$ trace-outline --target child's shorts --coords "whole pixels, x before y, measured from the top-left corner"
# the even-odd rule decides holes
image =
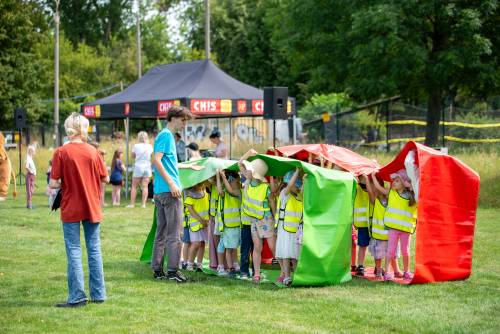
[[[358,241],[357,245],[361,247],[365,247],[369,246],[370,240],[369,232],[368,227],[359,227],[361,228],[357,228],[358,232],[358,236],[357,237]]]
[[[190,240],[192,242],[207,242],[208,240],[207,232],[207,228],[203,228],[195,232],[191,230],[189,230]]]
[[[372,238],[369,243],[369,250],[373,257],[377,260],[382,259],[386,257],[388,245],[388,241],[379,240],[375,239]]]
[[[274,218],[271,216],[267,217],[262,218],[264,219],[254,219],[252,220],[251,229],[251,233],[253,238],[259,238],[261,239],[266,238],[270,238],[274,236]]]
[[[224,253],[225,249],[224,244],[224,235],[221,235],[220,241],[219,242],[217,246],[217,253]]]
[[[183,227],[183,233],[181,241],[184,243],[191,243],[190,238],[190,234],[189,227]]]
[[[240,229],[239,227],[229,228],[226,227],[225,229],[224,227],[223,238],[221,241],[223,240],[224,246],[227,249],[237,249],[240,244]]]

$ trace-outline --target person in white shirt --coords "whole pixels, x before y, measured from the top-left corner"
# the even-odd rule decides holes
[[[215,152],[214,151],[215,157],[223,159],[229,159],[229,151],[227,147],[223,141],[221,139],[221,133],[218,131],[214,131],[210,134],[209,139],[212,143],[216,145]]]
[[[27,209],[33,209],[32,200],[32,196],[34,191],[36,174],[36,167],[33,158],[35,154],[35,148],[33,145],[29,145],[27,149],[27,153],[25,165],[26,177],[26,189]]]
[[[135,160],[131,191],[131,202],[127,207],[131,208],[134,207],[136,198],[138,185],[141,185],[142,203],[142,207],[145,208],[148,196],[148,185],[152,174],[151,165],[151,156],[153,152],[153,148],[149,141],[148,134],[144,131],[140,131],[138,134],[138,143],[134,145],[132,152],[132,156]]]

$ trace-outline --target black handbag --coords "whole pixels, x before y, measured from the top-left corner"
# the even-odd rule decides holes
[[[60,208],[62,197],[62,189],[58,189],[57,193],[52,204],[51,209],[52,211],[56,211],[59,207]]]

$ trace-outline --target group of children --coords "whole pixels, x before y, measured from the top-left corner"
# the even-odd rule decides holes
[[[262,159],[256,159],[251,162],[245,160],[258,153],[252,149],[242,156],[238,163],[241,175],[236,172],[227,170],[217,170],[216,175],[210,179],[183,191],[185,211],[182,258],[181,266],[189,271],[197,270],[201,271],[205,245],[209,239],[213,241],[217,254],[216,263],[211,264],[220,276],[235,277],[238,273],[242,279],[253,277],[254,282],[262,281],[261,266],[261,255],[264,239],[281,266],[281,274],[277,281],[289,286],[292,281],[291,273],[297,264],[301,239],[303,205],[302,200],[302,177],[299,169],[289,171],[282,179],[265,177],[268,167]],[[250,252],[253,266],[253,275],[250,275]],[[240,263],[238,263],[237,247],[240,247]]]
[[[375,260],[375,277],[379,279],[392,280],[396,277],[411,281],[412,277],[410,270],[410,238],[416,227],[416,217],[417,209],[415,196],[410,179],[405,170],[402,169],[390,175],[392,180],[390,188],[385,188],[382,180],[378,179],[375,172],[370,176],[362,175],[357,185],[353,216],[353,224],[357,232],[358,255],[356,267],[355,245],[353,240],[353,253],[351,259],[351,270],[359,276],[364,276],[364,264],[367,247]],[[398,242],[400,246],[400,251],[403,258],[403,272],[400,271],[397,260],[398,254]],[[386,260],[383,268],[382,259]]]

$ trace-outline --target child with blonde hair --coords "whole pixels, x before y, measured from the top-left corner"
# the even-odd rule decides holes
[[[27,149],[27,154],[25,163],[26,179],[25,178],[26,184],[26,189],[27,209],[33,209],[32,200],[35,185],[36,171],[36,166],[34,162],[33,158],[36,152],[35,150],[35,146],[29,145]]]
[[[409,270],[409,255],[411,234],[414,233],[416,225],[416,202],[411,186],[410,180],[405,170],[401,169],[395,173],[391,174],[392,184],[390,189],[386,189],[379,184],[376,178],[373,179],[375,186],[380,192],[388,197],[386,210],[384,216],[384,225],[388,230],[388,244],[385,268],[384,280],[393,280],[394,274],[388,272],[390,262],[395,259],[397,247],[399,241],[403,260],[403,279],[407,280],[411,280],[412,276]]]
[[[184,203],[187,209],[187,223],[189,227],[189,235],[190,243],[188,252],[187,271],[194,271],[194,261],[196,256],[198,261],[195,268],[200,272],[202,269],[202,262],[206,243],[208,240],[207,228],[209,224],[209,205],[210,197],[206,189],[206,182],[204,181],[185,191],[185,201]]]

